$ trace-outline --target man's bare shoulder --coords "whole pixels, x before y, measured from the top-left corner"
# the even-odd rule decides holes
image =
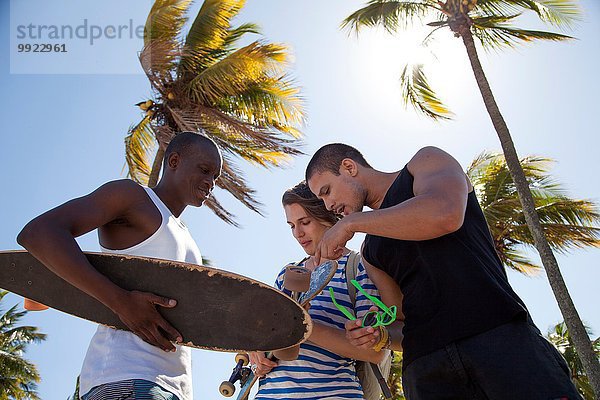
[[[423,169],[437,168],[437,166],[451,164],[460,167],[457,161],[450,154],[439,148],[434,146],[428,146],[422,148],[416,152],[407,165],[410,172],[413,173]]]
[[[122,179],[118,180],[110,181],[100,186],[93,192],[90,195],[94,197],[113,198],[118,199],[122,202],[126,202],[130,200],[138,199],[141,197],[147,197],[143,186],[129,179]]]
[[[97,188],[109,191],[127,192],[136,193],[143,193],[144,191],[143,187],[139,184],[130,179],[119,179],[117,180],[109,181]]]
[[[453,156],[441,149],[433,146],[429,146],[421,149],[414,155],[407,165],[409,171],[415,180],[428,179],[432,177],[444,177],[467,181],[466,176],[460,164]]]
[[[88,195],[80,199],[79,206],[92,207],[102,210],[107,214],[115,217],[120,216],[147,212],[147,210],[152,203],[145,190],[140,184],[128,179],[123,179],[107,182]]]

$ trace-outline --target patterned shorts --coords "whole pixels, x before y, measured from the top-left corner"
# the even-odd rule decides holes
[[[100,385],[93,388],[87,393],[81,396],[81,400],[179,400],[177,396],[165,390],[165,389],[153,382],[137,379],[133,379]]]

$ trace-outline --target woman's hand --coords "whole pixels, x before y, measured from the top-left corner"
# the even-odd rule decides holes
[[[260,376],[260,377],[264,376],[268,373],[275,367],[277,366],[277,362],[273,361],[266,357],[264,352],[252,352],[248,353],[250,360],[250,366],[256,376]]]

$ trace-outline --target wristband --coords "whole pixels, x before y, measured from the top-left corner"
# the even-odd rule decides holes
[[[379,337],[380,337],[379,341],[372,347],[374,350],[378,352],[390,345],[390,338],[388,330],[383,326],[379,326],[378,328],[380,333]]]

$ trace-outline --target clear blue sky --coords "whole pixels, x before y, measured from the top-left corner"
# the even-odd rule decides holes
[[[24,20],[37,24],[80,24],[84,18],[104,24],[143,23],[151,1],[103,2],[17,0],[0,2],[0,89],[0,108],[4,148],[1,199],[0,249],[18,249],[14,238],[22,226],[34,216],[73,197],[85,194],[105,182],[123,177],[123,138],[129,126],[141,118],[134,104],[152,94],[148,83],[137,64],[136,52],[142,47],[139,39],[98,40],[92,48],[83,39],[71,41],[70,54],[36,54],[17,59],[14,23]],[[499,144],[485,111],[460,42],[448,35],[439,39],[439,66],[431,69],[431,79],[457,115],[454,122],[432,123],[401,106],[398,80],[404,60],[415,53],[410,34],[396,40],[382,33],[366,32],[361,38],[349,37],[338,29],[340,21],[363,3],[358,0],[298,1],[250,0],[238,20],[258,22],[269,40],[290,44],[294,54],[293,75],[302,87],[308,110],[305,153],[310,153],[327,142],[342,141],[357,146],[377,169],[398,171],[421,146],[436,145],[453,154],[465,168],[483,150],[499,150]],[[600,182],[597,177],[600,141],[596,122],[600,81],[596,76],[600,68],[600,7],[595,0],[584,0],[585,19],[573,33],[579,40],[567,43],[540,43],[501,53],[480,53],[485,70],[521,155],[537,154],[557,159],[553,172],[574,196],[599,200]],[[227,226],[205,209],[188,209],[183,216],[202,250],[217,266],[270,283],[283,265],[302,256],[302,251],[290,235],[280,205],[281,192],[301,180],[308,157],[298,157],[287,170],[265,171],[242,163],[244,170],[265,206],[266,219],[236,205],[227,194],[217,193],[218,197],[238,215],[243,230]],[[72,392],[94,325],[52,310],[41,313],[30,313],[26,320],[48,334],[48,341],[31,347],[25,356],[38,365],[43,379],[39,389],[44,400],[64,399]],[[558,257],[571,294],[583,319],[600,334],[600,315],[597,311],[600,251],[592,249]],[[545,277],[526,278],[511,272],[508,277],[529,308],[542,331],[562,319]],[[219,399],[218,384],[229,376],[234,361],[231,354],[194,351],[194,383],[196,398]],[[98,250],[96,237],[92,233],[79,240],[85,250]],[[21,300],[12,294],[7,299],[5,307]],[[351,243],[358,248],[359,236]]]

